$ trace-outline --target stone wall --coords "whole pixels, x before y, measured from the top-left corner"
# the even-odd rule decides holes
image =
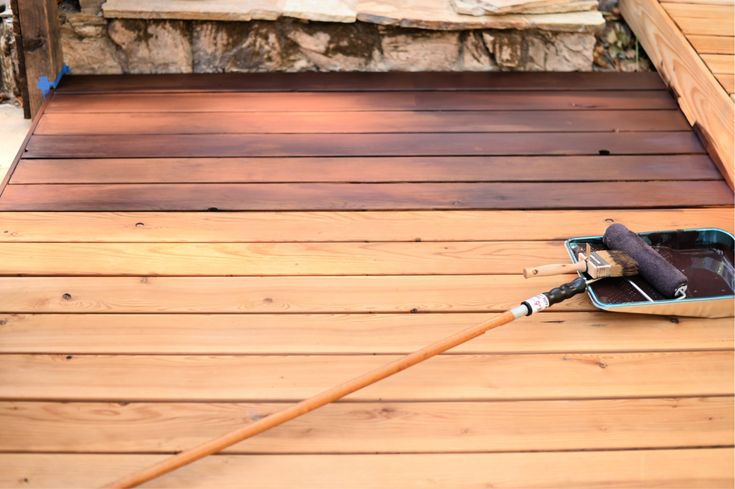
[[[510,70],[529,71],[650,70],[651,66],[632,34],[620,17],[616,0],[599,0],[606,22],[596,33],[588,30],[559,32],[539,29],[518,30],[510,29],[440,30],[401,28],[357,21],[353,23],[309,22],[285,18],[273,21],[257,20],[248,22],[116,19],[104,19],[100,9],[103,0],[61,0],[60,5],[60,21],[65,62],[78,74],[156,73],[287,71],[479,71]],[[0,14],[0,101],[19,98],[18,71],[11,17],[7,11]]]
[[[217,22],[115,19],[109,22],[94,16],[67,15],[62,30],[65,61],[75,73],[157,73],[283,71],[464,71],[491,70],[567,71],[592,69],[595,37],[592,33],[550,33],[542,31],[488,30],[476,31],[437,31],[388,27],[359,22],[351,24],[323,23],[305,23],[293,20],[238,22]]]

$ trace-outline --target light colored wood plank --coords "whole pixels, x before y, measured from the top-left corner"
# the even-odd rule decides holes
[[[698,127],[711,151],[715,154],[724,176],[731,188],[735,185],[735,106],[699,56],[684,37],[662,6],[655,0],[620,0],[621,10],[625,19],[636,34],[661,74],[673,88],[679,96],[678,102],[690,122]]]
[[[716,4],[710,3],[706,4],[695,2],[672,2],[665,0],[661,3],[669,14],[673,17],[704,18],[706,19],[727,21],[724,17],[735,14],[735,7],[732,2],[724,4]]]
[[[520,274],[524,266],[552,263],[568,263],[570,259],[562,241],[515,241],[493,242],[473,241],[469,242],[355,243],[216,243],[4,243],[0,244],[0,275],[46,276],[51,275],[90,276],[275,276],[309,275],[365,275]]]
[[[721,489],[732,486],[734,453],[732,448],[705,449],[516,453],[494,454],[402,454],[380,455],[266,455],[258,456],[228,455],[212,456],[146,484],[147,488],[223,488],[242,489],[244,480],[251,489],[282,489],[287,486],[306,489],[384,489],[390,487],[409,489],[482,489],[490,487],[498,489],[557,489],[561,487],[572,489],[617,489],[623,487],[630,489],[648,489],[655,487],[670,489]],[[57,489],[64,488],[94,488],[161,460],[162,455],[0,454],[0,485],[9,488]]]
[[[693,227],[716,227],[735,232],[733,208],[691,209],[555,211],[450,211],[322,212],[244,212],[212,213],[190,212],[0,212],[0,242],[25,242],[29,241],[62,242],[94,241],[101,242],[224,242],[315,241],[402,241],[521,240],[558,240],[576,236],[599,235],[613,222],[621,222],[638,232]]]
[[[733,75],[735,72],[735,56],[722,54],[705,54],[701,56],[712,72],[717,75],[720,74],[724,74]]]
[[[731,95],[735,90],[735,75],[731,74],[716,74],[717,79],[726,91]]]
[[[292,401],[301,400],[332,386],[395,360],[396,356],[357,355],[353,356],[263,356],[25,355],[5,354],[0,357],[0,400],[157,401]],[[702,352],[583,353],[508,355],[441,355],[346,397],[351,400],[384,401],[559,399],[581,399],[623,397],[721,396],[733,394],[733,351]]]
[[[676,17],[676,21],[684,34],[726,36],[733,37],[733,26],[732,21],[725,20],[722,22],[718,19],[683,17]]]
[[[226,315],[67,315],[16,315],[0,314],[0,353],[64,353],[231,354],[356,354],[408,353],[421,347],[432,338],[440,338],[485,320],[488,316],[484,313],[444,314],[422,314]],[[451,350],[460,353],[582,352],[701,350],[726,349],[733,345],[732,318],[714,319],[674,318],[651,316],[623,315],[596,312],[592,313],[549,313],[531,316],[508,327],[499,329]]]
[[[372,312],[480,312],[501,311],[514,307],[527,298],[563,283],[558,277],[545,277],[528,280],[520,276],[490,275],[441,276],[323,277],[40,277],[0,277],[0,312],[112,313],[116,312],[137,313],[225,313]],[[554,310],[589,311],[594,309],[587,297],[580,295],[554,307]]]
[[[699,54],[735,54],[735,38],[727,36],[689,35],[687,38]]]
[[[416,453],[481,451],[490,452],[591,449],[670,448],[733,445],[733,397],[713,397],[709,398],[555,401],[386,403],[344,403],[332,404],[228,449],[228,453],[363,453],[409,452]],[[0,402],[0,449],[4,452],[95,452],[136,453],[176,452],[203,443],[219,433],[226,433],[285,407],[278,403],[259,404],[199,403],[80,403]]]

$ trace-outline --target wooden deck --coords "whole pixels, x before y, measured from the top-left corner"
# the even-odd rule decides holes
[[[601,233],[611,221],[639,230],[713,226],[733,231],[733,194],[656,74],[401,74],[352,74],[72,77],[46,104],[0,196],[0,487],[91,488],[241,425],[506,308],[561,281],[557,278],[524,280],[522,266],[564,260],[563,238]],[[733,485],[733,319],[707,320],[597,313],[586,297],[579,297],[552,310],[501,329],[280,428],[150,483],[148,487],[355,488],[725,488]]]
[[[677,95],[678,102],[689,121],[696,129],[732,188],[735,184],[735,6],[734,0],[620,0],[621,8],[626,21],[632,28],[656,67]]]

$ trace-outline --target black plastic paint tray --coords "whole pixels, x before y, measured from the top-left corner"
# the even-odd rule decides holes
[[[600,309],[617,312],[715,318],[720,317],[732,317],[735,306],[735,237],[726,231],[716,228],[701,228],[639,233],[640,237],[685,274],[688,279],[687,297],[680,299],[669,299],[662,296],[640,276],[605,279],[590,285],[587,292],[593,304]],[[606,249],[600,236],[569,238],[564,244],[573,262],[577,263],[579,253],[584,253],[587,243],[594,250]]]

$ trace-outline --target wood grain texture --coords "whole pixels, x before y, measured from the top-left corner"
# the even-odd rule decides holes
[[[363,182],[378,183],[382,182],[523,181],[566,181],[573,179],[578,181],[693,180],[709,180],[722,178],[717,168],[706,155],[684,155],[586,156],[532,156],[478,157],[458,156],[319,158],[188,158],[102,159],[22,159],[14,172],[10,184],[109,183],[194,183]]]
[[[158,94],[101,94],[93,96],[60,93],[49,107],[48,113],[123,112],[260,112],[264,111],[283,112],[306,111],[330,112],[335,111],[369,111],[384,110],[393,111],[418,110],[518,110],[520,106],[524,110],[676,109],[676,104],[668,92],[659,90],[653,91],[549,91],[545,89],[536,91],[502,92],[373,92],[369,93],[351,92],[338,93],[298,92],[264,93],[212,93],[202,97],[173,93],[163,97]]]
[[[685,34],[728,36],[732,37],[735,33],[735,6],[731,5],[706,5],[679,3],[663,3],[664,10],[670,15]]]
[[[735,44],[733,38],[730,36],[718,36],[696,35],[688,35],[687,38],[698,53],[703,54],[735,54]]]
[[[463,276],[309,277],[0,277],[0,310],[5,312],[82,313],[266,313],[328,312],[489,312],[499,312],[517,306],[519,301],[560,284],[557,276],[527,280],[519,276],[492,275],[470,275]],[[578,296],[557,306],[555,310],[590,311],[595,310],[586,297]]]
[[[249,456],[227,455],[210,457],[149,484],[150,487],[165,488],[191,487],[196,488],[241,488],[243,480],[248,480],[249,488],[268,489],[297,486],[307,489],[343,489],[345,479],[356,489],[380,489],[393,485],[408,489],[427,489],[439,486],[460,489],[475,489],[491,485],[499,489],[526,489],[530,487],[564,487],[572,489],[587,489],[592,486],[604,489],[611,489],[623,486],[633,489],[649,489],[657,486],[669,489],[720,489],[733,483],[733,451],[730,447],[717,449],[647,450],[600,452],[477,454],[430,454]],[[2,454],[0,458],[0,484],[7,487],[59,488],[59,474],[63,474],[67,487],[82,488],[94,487],[161,460],[162,455]]]
[[[423,346],[429,338],[441,338],[487,319],[487,313],[438,313],[434,314],[188,314],[184,315],[150,314],[0,314],[0,353],[114,354],[399,354],[412,352]],[[731,348],[734,341],[731,318],[705,320],[701,319],[609,314],[600,312],[569,313],[556,312],[532,316],[507,328],[501,328],[454,349],[452,353],[516,353],[708,350]]]
[[[588,400],[584,401],[438,402],[414,403],[407,402],[353,403],[333,404],[226,450],[227,453],[375,453],[498,452],[552,450],[651,448],[675,448],[705,446],[727,446],[733,444],[733,400],[730,396],[709,398]],[[158,453],[180,451],[204,442],[218,433],[228,432],[283,408],[280,403],[90,403],[0,402],[0,452],[15,452]]]
[[[336,369],[334,356],[223,356],[77,355],[7,355],[0,356],[0,400],[166,401],[297,401],[395,360],[395,356],[369,356],[355,355],[341,358]],[[347,396],[345,400],[382,401],[571,399],[733,395],[733,351],[702,352],[490,355],[442,355]]]
[[[120,135],[52,136],[34,135],[26,147],[24,158],[106,158],[171,157],[346,156],[388,156],[497,155],[598,155],[602,150],[610,154],[658,154],[705,153],[693,132],[660,132],[612,133],[549,133],[542,137],[535,134],[514,133],[504,134],[461,133],[435,134],[408,133],[404,134],[316,134],[302,135],[260,134],[174,135]]]
[[[0,201],[0,210],[65,211],[206,210],[292,210],[296,211],[341,210],[554,209],[656,208],[673,207],[724,206],[732,204],[732,192],[723,181],[656,181],[652,182],[568,182],[532,183],[408,183],[386,184],[134,184],[114,185],[97,184],[57,185],[8,185]]]
[[[705,54],[700,55],[707,65],[714,74],[722,74],[733,75],[735,72],[735,56],[724,54]]]
[[[591,132],[662,131],[691,130],[681,113],[673,110],[619,111],[558,111],[545,111],[526,111],[384,112],[289,112],[283,113],[261,112],[233,112],[224,117],[218,112],[174,113],[98,113],[82,116],[76,113],[50,113],[42,120],[34,134],[42,135],[143,134],[166,134],[335,133],[506,132]]]
[[[621,0],[621,10],[624,17],[663,76],[668,81],[679,96],[678,101],[684,113],[692,124],[697,125],[713,152],[724,176],[731,188],[735,185],[735,145],[735,106],[730,98],[720,85],[662,6],[655,0]]]
[[[55,80],[63,65],[63,57],[59,27],[57,2],[53,0],[26,0],[18,2],[16,13],[20,30],[25,70],[25,77],[31,112],[31,116],[35,115],[40,109],[44,102],[44,97],[37,85],[40,77],[45,76],[51,81]]]
[[[304,242],[385,241],[562,240],[572,236],[601,235],[612,222],[619,222],[638,232],[677,228],[716,227],[735,233],[732,208],[679,208],[675,209],[638,209],[525,211],[392,211],[368,212],[352,211],[317,212],[232,212],[228,213],[172,212],[0,212],[0,242],[234,242]]]
[[[380,73],[318,72],[284,73],[239,73],[199,75],[195,74],[141,75],[72,75],[65,77],[58,91],[65,94],[75,93],[138,92],[166,93],[199,91],[210,92],[230,91],[239,92],[255,92],[324,91],[328,92],[393,91],[432,91],[543,90],[547,91],[588,90],[664,90],[665,86],[654,72],[622,73],[565,73],[543,72],[535,73],[531,76],[515,72],[455,72],[451,73],[435,72],[392,72]]]
[[[569,256],[562,242],[520,241],[486,242],[481,241],[454,242],[370,243],[122,243],[0,243],[0,275],[19,276],[281,276],[416,275],[507,274],[518,275],[524,265],[556,263],[569,263]],[[567,275],[556,278],[562,281],[571,277]]]

